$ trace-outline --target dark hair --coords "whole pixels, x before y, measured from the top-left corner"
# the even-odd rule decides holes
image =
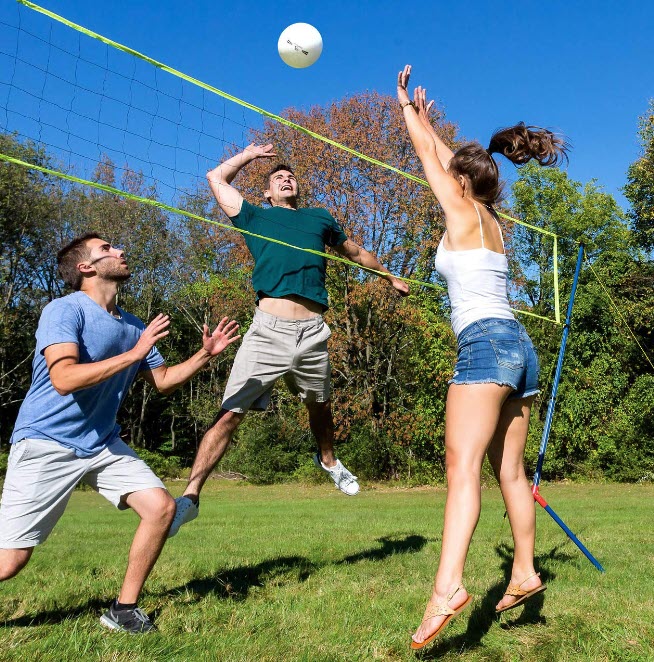
[[[268,190],[270,186],[270,179],[275,172],[283,171],[287,171],[294,175],[295,174],[291,167],[286,164],[280,163],[270,170],[265,177],[264,190]]]
[[[90,232],[82,235],[74,239],[62,248],[57,254],[57,259],[58,269],[60,276],[66,285],[76,291],[80,290],[82,282],[82,276],[77,267],[79,263],[88,257],[90,252],[87,246],[87,242],[92,239],[101,239],[100,234]]]
[[[492,155],[498,152],[517,165],[524,165],[533,158],[542,166],[555,166],[567,159],[568,144],[564,138],[540,127],[527,126],[522,122],[514,126],[497,130],[492,136],[488,149],[484,149],[481,144],[475,142],[468,144],[457,150],[448,167],[448,171],[454,176],[462,175],[468,178],[474,197],[484,204],[494,205],[502,195],[502,185],[499,179],[499,169]]]

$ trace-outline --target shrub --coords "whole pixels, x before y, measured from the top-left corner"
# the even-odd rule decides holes
[[[638,481],[654,473],[654,375],[641,375],[634,383],[624,399],[616,410],[605,433],[599,440],[596,459],[608,478],[621,481]]]
[[[232,447],[226,455],[220,466],[225,470],[237,472],[245,475],[249,481],[259,484],[269,484],[288,480],[298,468],[301,462],[313,452],[315,443],[311,434],[298,426],[294,419],[285,420],[275,413],[246,417],[241,425],[234,439]]]
[[[165,456],[160,453],[142,448],[135,449],[139,456],[152,470],[159,478],[179,478],[181,471],[181,462],[179,457],[175,456]]]

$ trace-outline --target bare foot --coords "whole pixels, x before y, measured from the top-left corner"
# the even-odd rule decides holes
[[[422,643],[436,632],[442,625],[448,615],[441,615],[424,619],[412,637],[413,641],[418,644]],[[454,593],[448,603],[446,595],[442,595],[432,594],[428,607],[429,610],[429,604],[446,605],[454,610],[459,609],[468,599],[468,594],[465,588],[461,587],[460,589],[453,588]]]
[[[528,592],[532,591],[542,585],[542,582],[537,574],[534,574],[525,579],[516,578],[512,575],[510,582],[513,585],[528,593]],[[498,604],[496,606],[496,610],[500,610],[505,609],[521,598],[517,596],[505,594]]]

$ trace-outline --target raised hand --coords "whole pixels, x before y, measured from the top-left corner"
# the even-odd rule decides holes
[[[262,145],[257,145],[253,143],[245,147],[244,153],[252,160],[259,158],[266,158],[273,157],[277,156],[272,144]]]
[[[434,103],[434,99],[427,102],[426,88],[419,86],[414,89],[414,104],[420,118],[423,123],[430,125],[429,115]]]
[[[237,331],[239,326],[237,322],[233,320],[229,322],[229,318],[224,317],[212,333],[209,333],[209,327],[205,324],[203,327],[203,349],[211,356],[215,356],[219,354],[230,344],[240,339],[241,335],[234,335]]]
[[[403,105],[410,101],[409,95],[407,89],[411,72],[411,65],[405,65],[404,69],[398,73],[397,86],[397,93],[400,104]]]
[[[137,359],[141,360],[145,358],[156,343],[169,334],[168,328],[170,324],[170,320],[169,316],[160,313],[154,318],[142,333],[139,339],[132,350]]]

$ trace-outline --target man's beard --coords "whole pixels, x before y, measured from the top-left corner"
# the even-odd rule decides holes
[[[127,273],[115,274],[111,273],[102,275],[102,278],[114,282],[121,283],[125,282],[131,278],[131,273]]]
[[[128,269],[127,273],[121,263],[120,265],[120,259],[113,258],[102,258],[96,262],[96,273],[104,280],[120,283],[127,281],[132,276]],[[112,260],[111,262],[107,262],[108,259]],[[117,260],[119,264],[115,264]]]

